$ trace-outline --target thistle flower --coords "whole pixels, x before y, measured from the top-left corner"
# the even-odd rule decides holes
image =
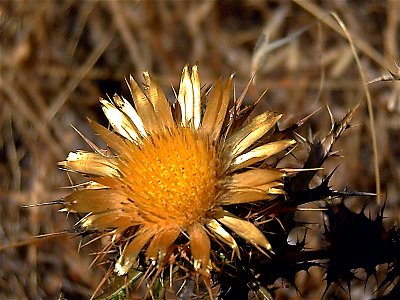
[[[185,255],[190,261],[195,272],[207,276],[213,268],[211,240],[219,241],[229,246],[239,258],[240,252],[235,239],[242,238],[266,254],[272,250],[269,242],[260,230],[249,220],[241,218],[229,212],[229,206],[271,199],[283,193],[281,180],[286,174],[285,170],[269,167],[264,163],[267,159],[294,144],[293,140],[261,142],[268,132],[272,132],[281,115],[273,112],[265,112],[253,118],[249,118],[240,126],[234,126],[236,106],[228,113],[232,84],[232,76],[224,83],[220,78],[207,93],[202,93],[197,66],[193,66],[190,74],[187,65],[183,70],[176,104],[170,104],[158,84],[148,73],[144,72],[145,85],[143,91],[131,76],[129,85],[135,107],[122,97],[115,95],[112,100],[100,99],[102,108],[112,127],[112,131],[90,120],[91,126],[110,148],[104,151],[93,146],[95,152],[76,151],[70,153],[65,161],[58,164],[66,170],[80,173],[90,178],[84,188],[74,192],[65,198],[65,211],[86,214],[78,224],[86,230],[110,231],[114,241],[119,241],[122,246],[114,270],[120,275],[126,274],[130,268],[137,266],[140,253],[160,267],[166,266],[173,252],[183,243],[189,243]]]

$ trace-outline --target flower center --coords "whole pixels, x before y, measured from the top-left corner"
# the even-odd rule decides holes
[[[128,182],[129,198],[133,201],[144,220],[157,223],[165,223],[186,228],[193,222],[199,221],[215,204],[217,193],[217,161],[215,148],[209,143],[208,139],[188,128],[175,128],[160,135],[148,136],[142,140],[142,145],[132,147],[132,154],[124,169],[124,173]]]

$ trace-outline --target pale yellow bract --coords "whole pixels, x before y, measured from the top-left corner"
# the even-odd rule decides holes
[[[191,74],[186,66],[183,70],[176,105],[178,109],[172,111],[171,106],[158,84],[148,73],[144,72],[145,86],[143,91],[131,77],[129,84],[134,103],[134,108],[127,100],[115,95],[112,100],[100,99],[103,110],[115,132],[91,121],[92,127],[112,151],[72,152],[60,165],[66,170],[82,173],[90,178],[90,182],[82,189],[73,193],[65,198],[66,211],[86,214],[79,223],[84,229],[111,230],[115,237],[120,237],[129,229],[132,234],[128,236],[115,266],[116,272],[121,275],[127,273],[131,267],[136,265],[139,253],[145,250],[145,256],[161,265],[168,259],[167,255],[178,240],[188,238],[191,252],[186,254],[191,259],[195,271],[206,275],[212,268],[210,239],[217,239],[226,244],[240,257],[240,253],[233,233],[260,249],[271,251],[271,245],[261,231],[252,223],[228,212],[229,206],[271,199],[276,195],[283,193],[281,179],[286,175],[285,171],[275,168],[254,166],[294,144],[294,140],[282,140],[255,145],[263,136],[274,128],[281,115],[271,112],[266,112],[246,121],[241,127],[233,129],[226,125],[226,121],[232,86],[232,76],[224,83],[219,79],[208,93],[202,95],[197,65],[192,67]]]

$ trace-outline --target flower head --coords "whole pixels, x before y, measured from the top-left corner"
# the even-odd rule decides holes
[[[236,110],[236,106],[228,112],[231,95],[232,76],[224,83],[219,79],[207,93],[202,93],[197,66],[193,66],[190,74],[188,67],[184,67],[176,103],[170,104],[158,84],[148,73],[144,73],[145,84],[143,91],[131,77],[129,84],[134,103],[134,107],[126,100],[117,95],[111,100],[100,99],[103,110],[114,130],[108,129],[90,120],[92,127],[108,146],[107,151],[95,148],[95,152],[78,151],[70,153],[65,161],[59,163],[66,170],[82,173],[91,179],[83,189],[74,192],[65,198],[66,211],[86,214],[78,224],[86,230],[110,230],[114,238],[122,244],[121,251],[115,264],[116,273],[122,275],[137,264],[140,253],[144,252],[146,258],[165,266],[173,252],[183,243],[188,243],[186,256],[191,262],[194,270],[204,275],[213,269],[210,240],[216,240],[228,245],[239,258],[240,253],[236,242],[237,238],[243,239],[266,253],[271,250],[271,245],[261,231],[250,221],[239,217],[229,212],[229,206],[271,199],[277,194],[283,193],[281,179],[286,175],[284,170],[270,167],[265,163],[267,159],[294,144],[294,140],[265,141],[264,137],[273,130],[281,115],[273,112],[266,112],[247,120],[240,126],[233,126]]]

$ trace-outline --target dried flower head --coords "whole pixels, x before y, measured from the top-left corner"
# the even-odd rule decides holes
[[[251,221],[243,219],[229,212],[229,206],[271,199],[276,195],[283,193],[281,180],[286,174],[285,170],[269,167],[264,163],[267,159],[294,144],[294,140],[281,140],[260,143],[261,138],[273,130],[282,115],[271,112],[266,112],[247,120],[240,126],[232,126],[235,115],[236,106],[228,113],[232,84],[232,76],[224,83],[219,79],[208,92],[202,94],[197,65],[192,67],[191,75],[187,66],[183,70],[176,104],[171,105],[157,83],[148,73],[144,72],[145,85],[143,91],[131,77],[129,84],[134,103],[134,107],[126,100],[117,95],[111,100],[100,99],[103,110],[114,130],[110,130],[90,120],[92,127],[111,149],[103,150],[94,147],[95,152],[76,151],[69,154],[66,161],[60,162],[62,168],[88,176],[91,180],[80,190],[74,192],[65,198],[66,211],[86,214],[78,223],[84,230],[111,230],[114,243],[119,243],[121,251],[115,264],[115,271],[121,276],[137,265],[140,253],[160,267],[167,265],[172,254],[184,243],[189,243],[184,254],[191,262],[194,271],[206,276],[213,269],[210,238],[228,245],[239,258],[241,256],[234,235],[245,240],[267,254],[271,249],[271,245],[263,234]]]

